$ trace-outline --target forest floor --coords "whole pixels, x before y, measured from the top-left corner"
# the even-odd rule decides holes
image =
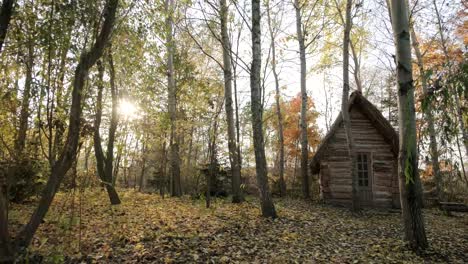
[[[449,217],[434,209],[424,211],[427,233],[430,249],[418,255],[409,251],[401,239],[402,230],[399,212],[384,210],[364,210],[362,216],[353,216],[348,209],[328,206],[295,199],[275,200],[279,218],[273,220],[260,217],[258,201],[252,198],[240,205],[231,204],[227,198],[214,200],[210,209],[206,209],[203,200],[194,200],[188,197],[162,199],[159,195],[138,193],[132,190],[119,190],[122,201],[121,205],[110,207],[106,193],[96,188],[83,192],[58,193],[49,213],[37,233],[29,252],[30,257],[48,263],[189,263],[197,262],[230,263],[311,263],[400,263],[404,262],[419,263],[447,262],[454,263],[468,263],[468,214],[459,214]],[[13,234],[25,222],[34,208],[35,202],[13,204],[10,210],[10,222]]]

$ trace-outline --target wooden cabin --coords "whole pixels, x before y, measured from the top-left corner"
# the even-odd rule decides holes
[[[395,130],[381,112],[359,92],[352,92],[349,101],[349,107],[352,135],[356,148],[358,172],[358,192],[361,205],[367,207],[399,207],[399,193],[397,169],[398,145],[398,136]],[[315,155],[310,162],[310,166],[312,174],[319,174],[321,196],[325,202],[334,204],[351,205],[352,195],[351,162],[349,158],[347,142],[341,112],[318,148]]]

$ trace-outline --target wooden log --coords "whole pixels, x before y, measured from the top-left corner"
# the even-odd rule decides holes
[[[442,210],[452,212],[468,212],[468,206],[462,203],[448,202],[439,202],[439,204]]]

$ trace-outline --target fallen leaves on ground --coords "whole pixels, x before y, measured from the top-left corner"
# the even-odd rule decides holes
[[[29,252],[43,258],[44,262],[91,263],[208,263],[301,263],[305,262],[320,263],[428,263],[439,262],[468,263],[468,216],[462,213],[449,217],[434,209],[424,211],[427,234],[431,248],[419,254],[412,253],[401,240],[402,232],[399,212],[392,210],[364,210],[361,216],[353,216],[348,209],[323,205],[296,199],[280,199],[276,201],[279,218],[273,220],[260,217],[258,200],[252,198],[242,204],[231,204],[229,200],[215,200],[210,209],[206,209],[202,200],[193,200],[188,197],[180,198],[163,198],[154,194],[144,194],[129,190],[120,190],[122,205],[110,206],[105,192],[97,189],[90,189],[80,194],[71,192],[58,194],[44,223],[40,226]],[[13,234],[25,222],[34,208],[34,202],[20,205],[13,205],[10,211],[10,222]]]

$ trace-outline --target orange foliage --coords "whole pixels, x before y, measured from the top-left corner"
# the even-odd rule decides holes
[[[292,161],[295,157],[300,155],[300,127],[299,127],[301,107],[301,96],[299,94],[289,101],[281,103],[283,118],[285,151],[286,159]],[[318,128],[316,121],[319,114],[315,109],[312,99],[309,96],[308,100],[307,111],[308,137],[309,149],[309,156],[312,156],[313,152],[320,142],[320,137]]]

